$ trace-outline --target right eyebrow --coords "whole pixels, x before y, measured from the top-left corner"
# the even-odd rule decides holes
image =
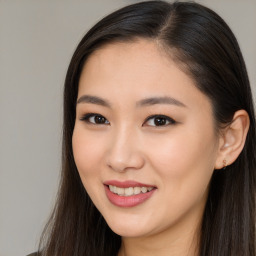
[[[178,100],[172,97],[164,96],[166,97],[157,97],[147,98],[140,101],[135,105],[140,106],[147,106],[159,104],[166,104],[175,105],[181,107],[188,107],[185,104]]]
[[[89,103],[103,106],[111,108],[111,104],[107,101],[99,97],[95,96],[88,95],[84,95],[82,96],[77,100],[77,104],[84,103]]]

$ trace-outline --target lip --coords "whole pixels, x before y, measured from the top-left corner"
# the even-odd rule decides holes
[[[152,185],[140,183],[135,181],[126,181],[122,182],[114,180],[110,181],[104,182],[104,186],[107,198],[114,205],[120,207],[126,207],[124,208],[133,207],[139,205],[143,203],[147,200],[150,199],[156,190],[156,187]],[[123,188],[134,187],[154,187],[154,189],[148,192],[130,196],[120,196],[110,191],[109,186],[107,185],[111,185]]]
[[[104,181],[104,185],[109,185],[116,186],[121,188],[138,187],[153,187],[155,188],[156,186],[149,184],[145,184],[138,182],[130,180],[124,181],[110,180],[105,182]]]

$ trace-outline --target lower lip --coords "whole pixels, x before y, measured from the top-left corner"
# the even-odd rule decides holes
[[[138,205],[141,204],[147,200],[152,196],[156,189],[154,189],[146,193],[141,193],[137,195],[129,196],[120,196],[110,191],[109,187],[105,185],[104,187],[105,187],[106,194],[110,202],[115,205],[121,207],[133,207]]]

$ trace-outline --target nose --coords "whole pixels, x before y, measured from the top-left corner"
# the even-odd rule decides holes
[[[144,166],[145,162],[141,148],[138,136],[133,132],[129,129],[123,129],[122,131],[114,131],[109,142],[109,149],[106,155],[107,155],[106,160],[108,167],[117,172],[124,172],[128,170],[139,170]]]

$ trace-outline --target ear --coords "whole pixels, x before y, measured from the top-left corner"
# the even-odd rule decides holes
[[[234,114],[232,122],[226,127],[222,131],[219,139],[219,143],[218,154],[215,164],[215,169],[220,169],[224,167],[226,167],[226,165],[230,165],[236,160],[243,149],[246,139],[247,134],[249,129],[250,121],[248,114],[245,110],[239,110]]]

